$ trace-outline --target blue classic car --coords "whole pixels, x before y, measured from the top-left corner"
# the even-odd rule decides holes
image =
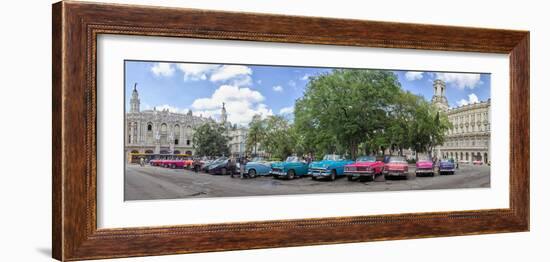
[[[444,159],[440,161],[439,166],[439,171],[440,175],[445,174],[449,174],[453,175],[455,172],[455,164],[453,160],[451,159]]]
[[[269,175],[271,170],[271,163],[261,157],[256,157],[246,164],[245,169],[245,173],[247,173],[250,177],[261,176]]]
[[[337,176],[344,176],[344,166],[350,164],[354,163],[354,161],[345,159],[339,155],[332,154],[330,155],[325,155],[321,161],[312,162],[309,167],[308,173],[312,178],[314,180],[318,178],[326,178],[328,177],[331,181],[335,180]]]
[[[289,179],[293,179],[297,176],[302,176],[307,175],[308,171],[308,165],[306,162],[295,156],[290,156],[283,162],[279,162],[271,164],[271,174],[275,177],[273,178],[285,177]]]

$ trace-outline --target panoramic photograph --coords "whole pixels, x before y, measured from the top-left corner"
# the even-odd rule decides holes
[[[367,192],[444,189],[490,188],[491,146],[491,74],[478,73],[318,67],[126,60],[124,64],[125,117],[124,146],[124,201],[139,200],[174,199]]]

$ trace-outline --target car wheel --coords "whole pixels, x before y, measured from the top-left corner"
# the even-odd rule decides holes
[[[172,164],[171,168],[174,169],[176,168],[176,165],[174,164]]]
[[[317,180],[317,178],[316,177],[312,175],[311,178],[313,180]]]
[[[373,173],[371,177],[371,181],[374,182],[376,178],[376,173]]]
[[[224,175],[228,174],[227,173],[227,169],[226,168],[222,168],[221,170],[221,174]]]
[[[351,176],[347,176],[347,180],[349,181],[353,181],[353,177]]]
[[[295,171],[293,170],[289,170],[287,173],[287,177],[289,180],[293,180],[295,177]]]
[[[330,180],[333,181],[336,179],[336,170],[333,170],[331,171]]]
[[[251,169],[248,171],[249,177],[253,178],[256,177],[256,171],[255,169]]]

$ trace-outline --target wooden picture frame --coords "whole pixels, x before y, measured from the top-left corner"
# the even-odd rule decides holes
[[[60,2],[53,5],[53,32],[52,61],[53,65],[52,120],[53,131],[52,144],[53,257],[59,260],[76,260],[262,248],[296,246],[464,235],[528,231],[529,227],[529,32],[491,29],[305,17],[212,11],[188,9],[75,2]],[[99,34],[110,34],[177,37],[295,43],[473,52],[508,54],[510,59],[510,208],[469,211],[421,213],[287,220],[256,222],[111,229],[98,229],[96,225],[97,194],[96,179],[96,42]]]

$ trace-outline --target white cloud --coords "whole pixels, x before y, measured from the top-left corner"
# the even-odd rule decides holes
[[[479,100],[477,96],[473,93],[472,93],[468,95],[468,100],[464,99],[457,101],[457,104],[460,106],[462,106],[470,104],[479,103]]]
[[[155,63],[151,69],[155,76],[160,76],[169,77],[173,75],[175,70],[172,65],[173,64],[167,63]]]
[[[419,80],[423,78],[423,72],[419,72],[409,71],[405,74],[406,79],[409,81]]]
[[[473,89],[478,85],[482,83],[480,78],[480,74],[462,73],[436,73],[436,78],[445,81],[447,85],[451,84],[456,85],[459,89],[470,88],[468,89]]]
[[[249,67],[240,65],[224,65],[220,67],[210,76],[210,80],[214,82],[227,80],[238,77],[247,76],[251,75],[252,71]]]
[[[278,85],[277,86],[273,86],[272,90],[273,88],[273,91],[279,92],[282,92],[284,90],[282,86]]]
[[[294,111],[294,107],[292,106],[288,106],[290,107],[285,107],[280,109],[279,114],[285,115],[286,114],[292,114]]]
[[[191,64],[183,63],[181,64],[177,64],[177,68],[184,74],[184,80],[187,81],[191,80],[189,81],[205,80],[207,79],[207,75],[220,67],[219,65],[203,64]]]
[[[292,87],[296,87],[296,82],[292,80],[291,79],[288,83],[288,85]]]
[[[266,98],[258,91],[248,88],[229,85],[222,85],[208,98],[199,98],[194,101],[191,106],[193,110],[194,114],[202,114],[207,117],[211,116],[215,118],[219,117],[221,111],[222,103],[225,103],[229,121],[234,124],[247,125],[255,114],[260,114],[264,116],[273,115],[272,110],[262,103]]]
[[[261,85],[262,84],[262,80],[260,79],[256,81],[257,83],[257,84]]]

